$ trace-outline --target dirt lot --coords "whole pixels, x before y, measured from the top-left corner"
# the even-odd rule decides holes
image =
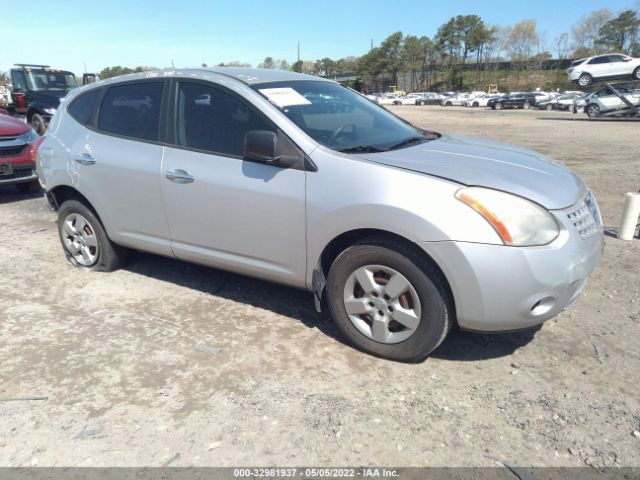
[[[493,465],[496,458],[527,466],[640,466],[640,417],[640,239],[625,243],[607,235],[604,258],[577,305],[536,331],[515,334],[487,335],[454,332],[429,360],[412,366],[373,358],[342,344],[328,319],[315,313],[310,294],[150,255],[138,255],[128,268],[111,274],[82,272],[65,263],[54,224],[55,217],[40,196],[19,195],[11,188],[1,188],[0,203],[0,466],[295,465]],[[608,231],[617,229],[624,192],[640,189],[639,123],[585,121],[569,113],[405,106],[392,110],[423,127],[516,143],[542,151],[574,168],[596,192]],[[46,400],[6,401],[6,398],[44,396]]]

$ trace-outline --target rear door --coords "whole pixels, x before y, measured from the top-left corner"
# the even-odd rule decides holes
[[[172,146],[166,149],[162,171],[167,213],[170,226],[173,252],[179,258],[300,287],[304,286],[306,270],[305,209],[305,180],[304,161],[301,168],[291,168],[283,165],[261,163],[245,159],[243,155],[245,134],[251,130],[278,130],[267,118],[235,92],[215,83],[179,79],[174,86],[174,111],[171,117],[174,121]],[[291,142],[279,131],[279,142]]]
[[[612,75],[608,56],[604,55],[602,56],[595,57],[589,60],[585,70],[594,78],[602,78],[607,77]]]
[[[165,81],[161,80],[148,81],[141,80],[114,85],[103,88],[98,111],[94,113],[82,135],[78,135],[71,147],[69,168],[73,169],[79,191],[88,198],[97,211],[111,239],[123,245],[167,255],[171,255],[169,231],[165,212],[160,172],[163,152],[160,135],[160,121],[162,116]],[[80,98],[70,104],[70,109]]]

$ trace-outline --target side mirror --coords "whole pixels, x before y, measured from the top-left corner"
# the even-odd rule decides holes
[[[246,158],[269,163],[278,161],[278,138],[275,132],[264,130],[253,130],[246,133],[244,144],[244,154]]]

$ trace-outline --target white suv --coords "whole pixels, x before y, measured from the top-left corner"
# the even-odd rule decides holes
[[[592,84],[594,80],[601,80],[619,78],[631,79],[640,81],[640,58],[634,58],[623,54],[611,53],[613,54],[600,55],[578,60],[572,63],[571,67],[567,70],[569,81],[576,83],[581,87],[588,87]]]

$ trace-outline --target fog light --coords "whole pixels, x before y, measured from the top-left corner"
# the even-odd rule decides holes
[[[543,298],[539,300],[531,307],[530,312],[531,316],[539,316],[543,315],[547,313],[552,309],[556,302],[556,298],[549,296]]]

